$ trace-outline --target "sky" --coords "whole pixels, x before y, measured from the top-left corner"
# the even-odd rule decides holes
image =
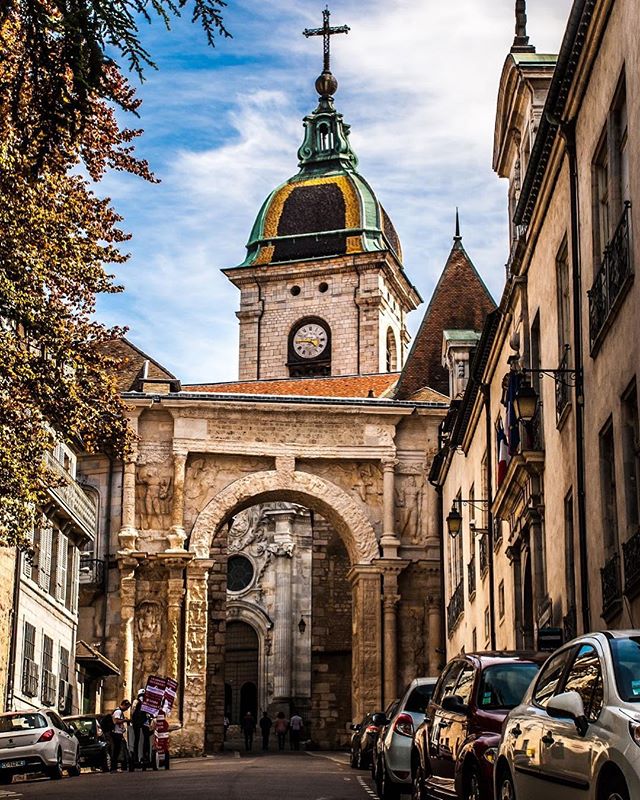
[[[249,233],[260,206],[271,190],[298,171],[296,154],[303,135],[302,118],[318,104],[313,84],[322,67],[322,39],[302,37],[303,28],[321,26],[323,0],[230,0],[223,16],[233,38],[217,40],[215,49],[207,46],[200,28],[181,18],[168,33],[160,23],[140,25],[143,42],[159,67],[147,70],[142,84],[132,77],[142,102],[141,119],[125,121],[145,130],[136,147],[138,155],[149,160],[160,184],[148,184],[133,176],[111,173],[96,187],[99,194],[110,197],[132,239],[125,247],[132,257],[115,274],[125,292],[99,299],[98,316],[106,324],[128,326],[128,338],[186,383],[226,381],[237,379],[239,294],[219,270],[242,263]],[[335,105],[351,126],[351,143],[359,158],[359,171],[371,184],[394,223],[402,242],[405,271],[426,302],[408,318],[410,331],[415,333],[451,248],[456,206],[460,209],[463,244],[496,300],[501,296],[508,253],[506,182],[497,178],[491,167],[497,90],[503,63],[513,40],[515,0],[333,0],[331,24],[351,26],[350,35],[332,37],[332,71],[340,83]],[[539,53],[558,52],[572,0],[528,0],[528,32]]]

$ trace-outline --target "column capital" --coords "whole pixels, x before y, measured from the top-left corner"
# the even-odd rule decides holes
[[[399,462],[397,458],[388,456],[381,457],[381,463],[383,472],[395,472],[395,468]]]
[[[362,578],[378,578],[381,576],[382,572],[376,561],[376,563],[369,564],[359,564],[353,565],[347,573],[347,578],[353,586],[355,584]]]
[[[383,594],[383,604],[385,611],[395,613],[398,604],[401,598],[400,594]]]

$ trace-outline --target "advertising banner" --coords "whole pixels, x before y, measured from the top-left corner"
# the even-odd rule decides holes
[[[168,680],[166,677],[156,676],[149,676],[145,690],[141,708],[145,712],[155,716],[162,707]]]

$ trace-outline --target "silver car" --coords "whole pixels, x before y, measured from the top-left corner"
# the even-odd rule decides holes
[[[397,800],[403,791],[410,791],[412,782],[411,773],[411,756],[414,731],[424,720],[427,708],[438,678],[418,678],[411,682],[401,697],[393,715],[380,735],[377,748],[375,772],[376,787],[381,800]]]
[[[10,784],[15,774],[41,772],[53,779],[60,779],[65,768],[72,777],[80,774],[79,757],[79,742],[64,721],[51,708],[30,711],[10,712],[0,714],[0,784]]]
[[[591,633],[573,640],[555,652],[547,661],[525,695],[521,704],[510,712],[505,721],[495,767],[496,797],[500,800],[537,800],[546,796],[555,800],[637,800],[640,796],[640,630]]]

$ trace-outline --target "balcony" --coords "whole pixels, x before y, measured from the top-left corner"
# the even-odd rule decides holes
[[[105,571],[105,562],[101,559],[96,559],[89,557],[81,556],[80,560],[79,577],[79,583],[82,585],[92,586],[100,588],[104,587]]]
[[[59,505],[60,511],[81,529],[89,538],[94,539],[97,525],[97,509],[96,504],[83,490],[76,480],[72,478],[55,457],[51,453],[45,452],[45,464],[57,480],[58,484],[49,488],[50,493]]]
[[[556,422],[559,425],[567,408],[570,404],[571,400],[571,388],[566,378],[566,370],[570,369],[569,362],[569,348],[567,347],[564,351],[562,358],[558,366],[558,373],[555,377]]]
[[[589,320],[591,355],[595,356],[613,316],[618,307],[633,276],[629,236],[629,221],[630,203],[626,202],[622,217],[611,240],[605,249],[601,266],[588,293],[589,301]]]
[[[476,592],[476,559],[474,554],[471,560],[467,565],[468,587],[468,595],[470,600],[475,596]]]
[[[464,583],[462,579],[458,585],[453,594],[447,608],[447,628],[449,636],[452,633],[459,621],[464,611]]]
[[[635,598],[640,592],[640,531],[638,531],[626,542],[622,544],[625,583],[624,588],[625,594],[631,599]]]
[[[620,556],[616,552],[612,557],[607,560],[603,568],[601,568],[601,577],[603,604],[602,617],[608,622],[614,618],[619,612],[622,606],[622,590],[620,570]]]

